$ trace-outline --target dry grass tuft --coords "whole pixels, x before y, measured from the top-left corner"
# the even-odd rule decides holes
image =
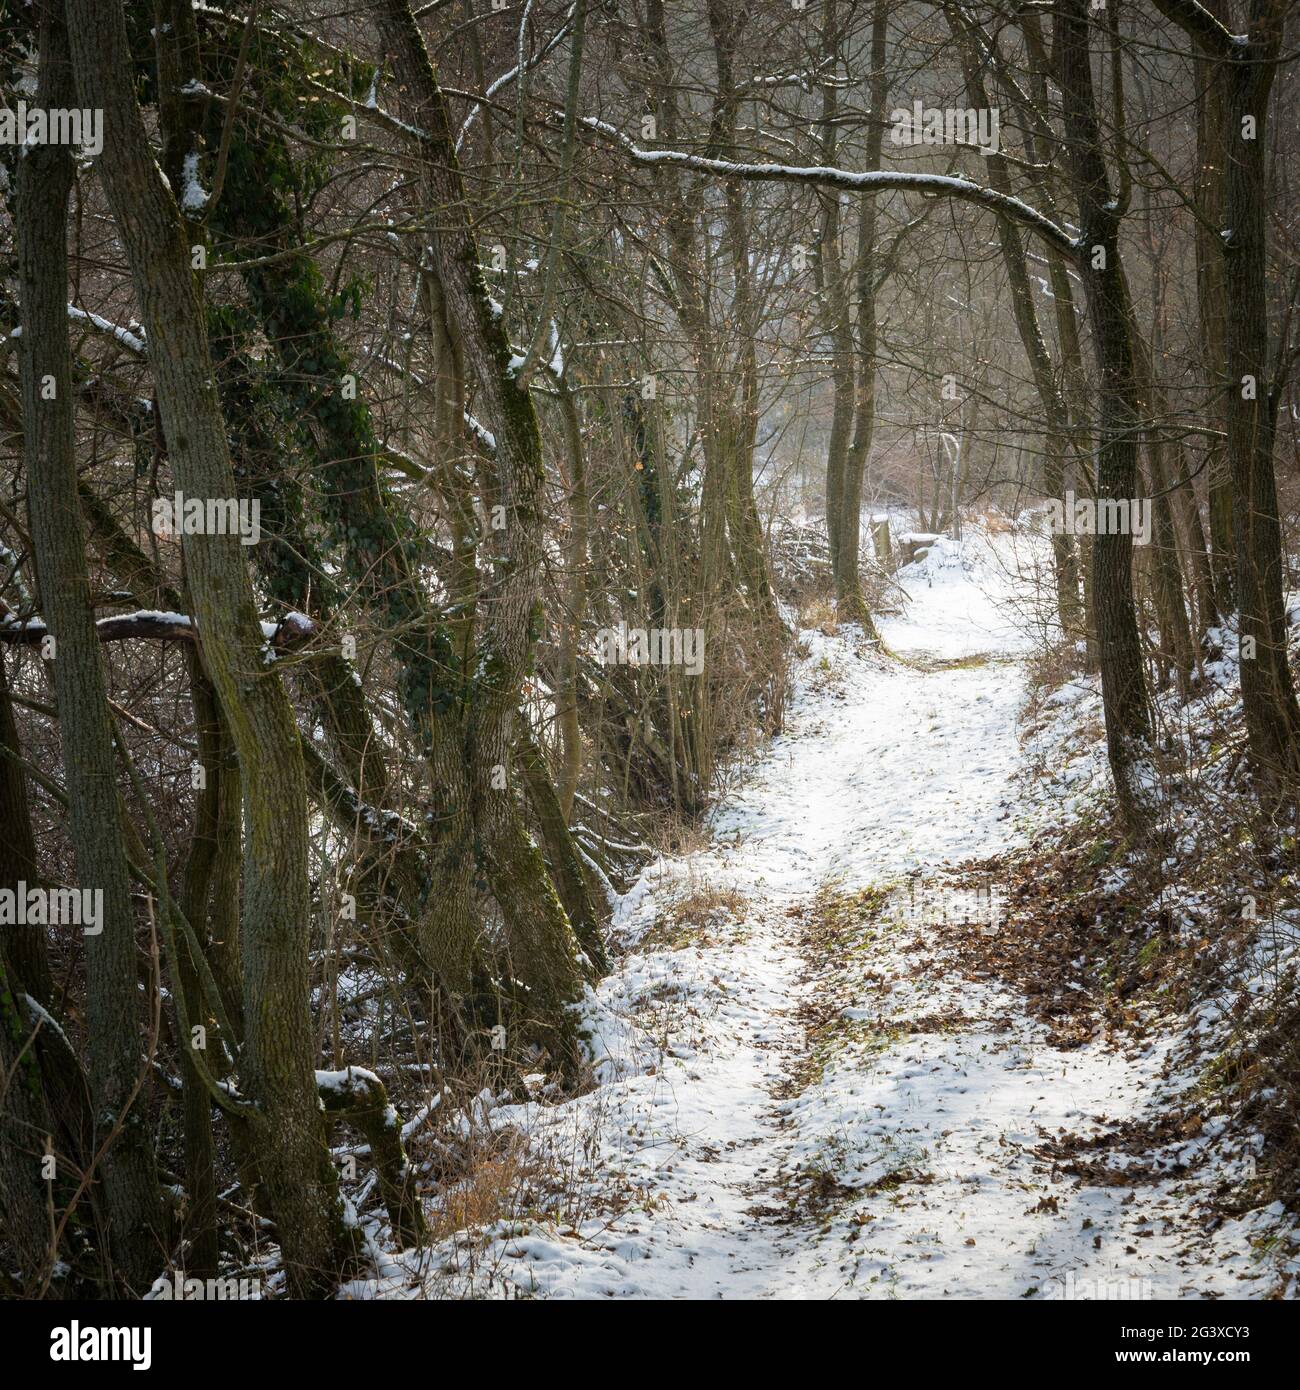
[[[431,1239],[438,1240],[462,1232],[474,1233],[516,1216],[529,1205],[527,1197],[535,1175],[528,1157],[526,1140],[520,1133],[505,1135],[503,1145],[472,1160],[459,1179],[443,1188],[441,1204],[429,1212]]]
[[[692,946],[720,944],[718,938],[724,928],[738,926],[744,922],[750,910],[749,900],[736,889],[700,884],[669,905],[665,912],[659,915],[640,943],[640,949],[677,950]]]
[[[807,629],[815,629],[828,636],[838,635],[839,628],[835,605],[832,599],[826,595],[817,595],[804,603],[800,610],[800,627]]]

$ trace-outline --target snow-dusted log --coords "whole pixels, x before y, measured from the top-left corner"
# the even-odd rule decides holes
[[[403,1146],[403,1129],[399,1115],[390,1102],[383,1081],[373,1072],[357,1066],[335,1071],[315,1071],[316,1085],[326,1114],[356,1127],[366,1138],[394,1232],[407,1245],[420,1243],[427,1232],[423,1211],[414,1180],[414,1173]]]

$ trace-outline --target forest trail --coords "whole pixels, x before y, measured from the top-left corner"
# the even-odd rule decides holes
[[[948,967],[893,915],[843,911],[921,871],[922,883],[951,866],[1016,844],[1017,716],[1025,694],[1019,637],[1001,599],[1013,589],[1009,550],[983,543],[944,547],[902,575],[912,599],[904,618],[883,624],[892,660],[847,634],[806,633],[787,725],[713,817],[713,843],[702,852],[654,865],[620,905],[615,930],[638,944],[601,988],[591,1021],[605,1085],[564,1107],[508,1106],[492,1113],[495,1125],[519,1125],[569,1185],[569,1222],[503,1222],[484,1245],[439,1253],[435,1286],[556,1297],[1156,1297],[1213,1291],[1241,1297],[1264,1292],[1268,1273],[1253,1262],[1245,1223],[1227,1222],[1211,1241],[1192,1218],[1195,1178],[1083,1186],[1037,1150],[1052,1137],[1097,1133],[1141,1116],[1153,1099],[1168,1042],[1131,1057],[1098,1041],[1061,1051],[1008,988]],[[730,902],[700,928],[681,925],[674,904]]]
[[[852,1284],[836,1265],[841,1240],[809,1241],[811,1222],[791,1218],[789,1190],[807,1188],[809,1171],[842,1183],[844,1160],[863,1183],[896,1170],[916,1136],[944,1113],[908,1079],[911,1061],[889,1079],[864,1075],[842,1095],[815,1082],[798,1099],[778,1100],[808,1073],[807,1016],[817,1016],[830,984],[800,949],[801,926],[817,919],[819,896],[829,891],[845,895],[1003,847],[1010,825],[1008,778],[1019,757],[1014,720],[1024,691],[1018,668],[986,659],[1016,647],[1016,633],[954,554],[907,583],[912,599],[906,618],[883,626],[894,659],[884,658],[848,634],[809,633],[786,731],[715,817],[715,847],[689,866],[692,880],[737,888],[749,904],[738,943],[714,951],[674,953],[695,979],[720,996],[708,1025],[712,1047],[701,1049],[684,1079],[673,1074],[636,1114],[621,1155],[635,1165],[649,1135],[663,1130],[686,1141],[660,1153],[655,1186],[683,1192],[661,1229],[646,1232],[646,1263],[627,1272],[645,1293],[705,1296],[824,1296]],[[869,1039],[881,1021],[863,999],[847,1006]],[[916,659],[972,663],[926,672]]]

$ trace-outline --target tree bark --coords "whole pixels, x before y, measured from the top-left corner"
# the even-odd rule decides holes
[[[394,63],[405,120],[422,132],[417,185],[423,212],[437,211],[439,230],[428,253],[445,305],[447,322],[467,378],[475,382],[479,401],[496,438],[494,479],[505,525],[490,533],[497,543],[491,601],[481,604],[483,622],[473,676],[465,695],[468,710],[464,746],[487,879],[505,918],[511,960],[529,996],[530,1026],[561,1061],[574,1055],[570,1008],[583,989],[575,936],[537,850],[525,832],[511,788],[498,784],[511,765],[519,687],[531,662],[540,628],[541,527],[544,475],[540,434],[530,396],[512,376],[510,344],[485,287],[445,99],[407,0],[376,0],[377,20]]]
[[[1266,134],[1269,98],[1281,52],[1287,9],[1286,0],[1253,0],[1247,34],[1234,36],[1217,17],[1217,9],[1181,0],[1155,0],[1158,8],[1186,31],[1220,73],[1223,122],[1217,137],[1210,133],[1206,143],[1226,159],[1223,203],[1225,224],[1218,239],[1223,257],[1224,343],[1227,439],[1236,547],[1236,584],[1242,652],[1240,677],[1252,772],[1268,801],[1300,779],[1300,718],[1288,654],[1281,539],[1273,456],[1278,395],[1269,360],[1266,213],[1269,193]]]
[[[1260,0],[1247,44],[1233,44],[1226,105],[1227,182],[1222,243],[1228,311],[1225,350],[1227,377],[1227,432],[1237,550],[1236,584],[1243,655],[1240,665],[1243,702],[1253,769],[1262,786],[1272,788],[1300,781],[1300,717],[1288,655],[1281,538],[1273,458],[1277,400],[1269,359],[1266,210],[1268,205],[1267,128],[1268,100],[1280,51],[1286,6],[1277,0]],[[1253,138],[1247,138],[1247,119],[1254,120]],[[1244,655],[1253,641],[1255,658]]]
[[[1201,355],[1204,378],[1209,387],[1205,424],[1226,434],[1227,420],[1225,389],[1227,374],[1225,331],[1227,316],[1226,281],[1223,247],[1219,232],[1224,226],[1228,128],[1227,89],[1229,70],[1220,60],[1201,57],[1196,60],[1197,196],[1199,216],[1196,226],[1196,266]],[[1233,511],[1233,486],[1225,442],[1212,438],[1204,444],[1209,456],[1206,468],[1214,607],[1203,624],[1207,627],[1236,608],[1235,541]],[[1222,21],[1226,16],[1229,0],[1202,0],[1207,11]]]
[[[1020,227],[1008,217],[998,217],[999,240],[1017,331],[1027,358],[1044,418],[1043,461],[1042,471],[1044,492],[1064,503],[1070,414],[1055,377],[1051,356],[1040,327],[1026,260],[1026,249]],[[1068,637],[1079,631],[1082,620],[1079,565],[1072,535],[1054,531],[1051,540],[1058,617],[1063,635]],[[989,102],[976,46],[959,10],[947,9],[949,26],[964,40],[962,47],[963,67],[969,98],[976,108],[988,108]],[[1003,194],[1013,194],[1010,169],[1004,152],[988,152],[986,160],[990,185]]]
[[[1096,493],[1099,499],[1133,499],[1137,480],[1138,397],[1128,301],[1118,243],[1119,209],[1111,194],[1103,153],[1091,75],[1087,0],[1065,0],[1057,13],[1055,33],[1066,122],[1071,133],[1067,149],[1078,201],[1081,228],[1080,269],[1085,282],[1101,385]],[[1151,726],[1133,594],[1131,533],[1095,535],[1092,548],[1093,608],[1096,621],[1109,761],[1122,817],[1135,833],[1142,834],[1152,815],[1147,779],[1150,774]]]
[[[23,322],[20,346],[28,504],[42,611],[54,642],[53,665],[71,835],[81,888],[103,893],[100,932],[85,937],[91,1087],[99,1147],[108,1144],[101,1161],[112,1260],[122,1289],[142,1293],[165,1257],[162,1210],[142,1083],[149,1064],[142,1049],[137,989],[135,922],[116,780],[112,730],[100,642],[94,624],[79,505],[74,440],[75,405],[68,340],[66,225],[74,168],[70,149],[54,144],[30,148],[19,163],[17,225]],[[42,24],[38,103],[49,109],[73,105],[67,36],[55,7],[48,8]]]
[[[300,1297],[332,1290],[346,1246],[339,1199],[315,1090],[307,963],[309,913],[305,782],[295,719],[277,673],[267,665],[250,579],[237,536],[185,535],[182,545],[205,664],[227,718],[244,775],[246,835],[243,936],[245,1044],[240,1067],[241,1090],[260,1112],[258,1154],[265,1199],[277,1226],[291,1289]],[[190,240],[175,201],[151,154],[132,83],[133,68],[121,0],[66,0],[81,105],[103,111],[104,149],[100,171],[128,257],[149,342],[150,358],[172,469],[186,495],[205,499],[236,497],[224,421],[218,401],[200,293],[191,268]]]

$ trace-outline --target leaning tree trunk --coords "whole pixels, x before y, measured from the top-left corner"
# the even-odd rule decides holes
[[[1006,216],[998,219],[999,240],[1017,332],[1028,360],[1045,423],[1044,440],[1043,487],[1048,496],[1064,501],[1070,416],[1038,318],[1028,268],[1024,238],[1018,225]],[[1073,538],[1062,529],[1051,535],[1057,613],[1063,635],[1069,637],[1078,632],[1082,623],[1079,564]],[[978,47],[960,10],[946,9],[949,26],[962,41],[962,63],[969,99],[975,108],[989,107]],[[986,153],[989,185],[1007,195],[1014,193],[1007,157],[1000,151]]]
[[[466,759],[471,773],[484,870],[504,918],[512,963],[529,997],[529,1030],[563,1059],[573,1055],[573,1025],[568,1006],[580,997],[583,984],[576,939],[536,846],[530,840],[509,782],[519,688],[531,661],[540,628],[541,535],[544,473],[538,422],[527,389],[512,377],[510,344],[483,282],[468,201],[453,143],[450,115],[408,0],[376,0],[377,19],[398,79],[401,105],[408,123],[421,132],[417,190],[425,215],[435,209],[440,230],[430,249],[431,262],[467,380],[472,380],[496,439],[495,482],[506,525],[491,535],[499,544],[490,599],[482,603],[483,626],[473,679],[467,690]]]
[[[579,942],[596,975],[608,974],[610,966],[590,882],[542,752],[521,716],[518,749],[532,807],[540,829],[556,889]]]
[[[341,1208],[315,1087],[307,957],[309,917],[305,780],[294,715],[277,673],[268,666],[249,575],[238,536],[185,535],[182,547],[205,664],[230,728],[244,775],[246,837],[243,933],[245,1043],[240,1066],[240,1089],[259,1111],[257,1144],[263,1196],[275,1221],[292,1290],[301,1296],[332,1290],[346,1245]],[[134,93],[133,68],[121,0],[66,0],[81,105],[103,111],[104,151],[99,167],[130,264],[149,343],[149,356],[176,485],[193,499],[232,498],[236,495],[226,433],[214,379],[201,296],[191,268],[191,250],[179,209],[154,160]]]

